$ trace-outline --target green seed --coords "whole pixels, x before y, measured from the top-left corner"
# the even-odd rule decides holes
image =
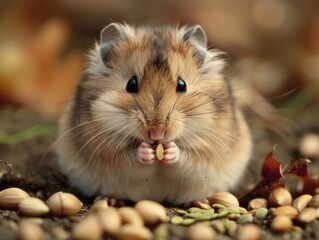
[[[263,219],[268,213],[268,209],[266,208],[260,208],[258,209],[257,210],[255,216],[255,217],[259,219]]]
[[[187,214],[188,212],[186,210],[180,209],[176,209],[175,211],[180,214],[183,215]]]
[[[167,224],[162,224],[160,225],[155,229],[154,234],[154,239],[159,240],[164,240],[168,239],[168,228]]]
[[[179,216],[173,216],[171,219],[171,223],[174,224],[176,224],[177,225],[182,223],[184,219],[183,217]]]
[[[242,215],[238,220],[237,223],[240,224],[244,224],[249,223],[253,221],[253,215],[251,214],[246,214]]]
[[[225,209],[226,207],[224,205],[220,204],[216,204],[218,203],[214,204],[211,206],[215,209]]]
[[[193,224],[196,220],[192,218],[186,218],[185,220],[184,218],[181,224],[184,225],[189,225]]]
[[[218,217],[221,218],[227,216],[229,213],[229,211],[225,209],[222,210],[218,212]]]
[[[197,219],[205,214],[201,213],[202,212],[192,212],[187,214],[186,213],[186,217],[188,217],[192,218]]]
[[[233,213],[231,215],[230,213],[227,217],[228,219],[233,220],[238,220],[241,216],[241,214]]]
[[[224,225],[227,231],[227,232],[230,236],[234,235],[237,229],[237,225],[235,221],[230,220],[226,219],[224,222]]]
[[[202,212],[203,210],[199,208],[195,207],[192,207],[187,210],[191,213],[196,213],[194,212],[198,213],[196,212]]]

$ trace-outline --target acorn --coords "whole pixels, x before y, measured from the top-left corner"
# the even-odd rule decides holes
[[[58,193],[53,194],[46,202],[50,210],[55,216],[64,217],[71,216],[77,214],[81,209],[83,205],[83,204],[78,198],[73,195],[69,193],[60,192],[56,192]]]
[[[23,190],[19,188],[11,187],[13,188],[8,188],[1,191],[0,194],[0,207],[9,210],[17,210],[22,199],[29,198],[30,196],[28,193]]]
[[[29,198],[22,199],[19,204],[19,213],[21,213],[23,215],[31,217],[40,217],[45,215],[49,213],[49,208],[41,199],[33,197],[29,197]]]
[[[286,189],[282,187],[278,187],[274,189],[273,189],[270,194],[268,200],[270,205],[274,207],[286,205],[291,205],[292,199],[292,197],[289,191]]]
[[[228,192],[218,192],[208,197],[209,202],[211,205],[216,204],[220,204],[226,207],[239,206],[239,202],[237,198],[232,194]]]

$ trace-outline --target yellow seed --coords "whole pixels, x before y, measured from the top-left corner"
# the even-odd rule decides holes
[[[164,148],[162,144],[161,143],[157,145],[156,148],[155,153],[156,151],[156,155],[158,159],[158,160],[162,160],[164,156]]]

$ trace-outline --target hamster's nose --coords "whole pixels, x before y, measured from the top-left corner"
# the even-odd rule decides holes
[[[154,125],[156,126],[152,126],[149,130],[148,134],[150,139],[154,140],[155,141],[159,141],[163,139],[164,137],[164,128],[160,125]]]

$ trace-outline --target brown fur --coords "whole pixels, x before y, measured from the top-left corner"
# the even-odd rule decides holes
[[[102,60],[99,53],[99,44],[91,53],[90,62],[85,77],[81,80],[76,96],[68,107],[69,111],[61,119],[61,138],[58,142],[60,159],[59,163],[63,172],[69,176],[71,182],[88,195],[96,195],[101,194],[119,198],[128,198],[134,201],[145,198],[176,203],[180,203],[205,197],[215,191],[226,190],[233,186],[242,174],[249,159],[251,147],[249,130],[234,100],[229,83],[223,74],[224,61],[219,58],[220,52],[216,50],[208,51],[204,64],[197,57],[195,47],[183,38],[186,28],[160,27],[135,28],[125,25],[119,25],[122,35],[112,48],[107,59]],[[136,150],[142,140],[153,145],[153,140],[149,138],[149,131],[164,132],[163,143],[174,141],[179,148],[181,153],[178,162],[168,167],[157,163],[147,167],[136,160]],[[139,86],[139,93],[130,93],[125,90],[127,82],[132,76],[136,76]],[[176,93],[176,87],[179,77],[187,83],[187,93]],[[134,189],[130,182],[141,185]],[[158,187],[159,193],[149,189]],[[147,178],[147,183],[141,180]],[[113,189],[116,184],[119,189]],[[193,190],[193,195],[187,192]],[[196,188],[202,188],[201,192]]]

